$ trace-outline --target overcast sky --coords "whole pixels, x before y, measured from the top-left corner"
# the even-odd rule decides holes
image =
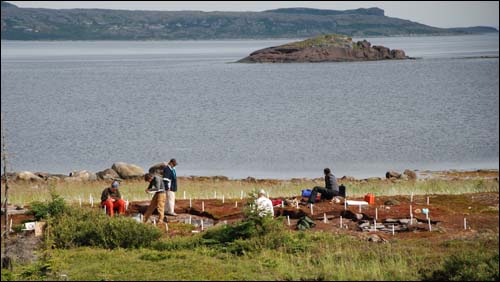
[[[20,7],[30,7],[60,9],[77,8],[93,8],[139,10],[162,10],[169,11],[190,10],[213,11],[261,11],[269,9],[288,7],[303,7],[340,10],[360,8],[378,7],[384,9],[386,16],[410,20],[432,26],[445,28],[452,27],[463,27],[483,25],[498,28],[499,24],[499,1],[461,1],[457,2],[439,1],[396,1],[309,1],[7,1]]]

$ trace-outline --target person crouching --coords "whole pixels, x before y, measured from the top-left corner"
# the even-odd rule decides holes
[[[106,213],[113,218],[114,214],[114,209],[117,208],[120,215],[125,214],[125,201],[121,197],[121,195],[118,189],[119,184],[116,180],[112,182],[111,186],[104,189],[101,196],[101,206],[106,208]]]

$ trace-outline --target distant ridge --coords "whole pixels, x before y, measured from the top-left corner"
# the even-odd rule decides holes
[[[191,40],[236,39],[293,38],[304,38],[327,34],[341,34],[353,37],[384,36],[449,35],[472,34],[498,32],[496,28],[488,27],[449,28],[447,29],[434,27],[402,19],[387,17],[382,9],[374,7],[340,11],[308,8],[286,8],[257,12],[213,12],[191,11],[141,11],[94,9],[54,9],[20,8],[2,0],[1,5],[1,39],[18,40]]]
[[[315,9],[311,8],[283,8],[264,11],[265,12],[279,13],[290,14],[300,14],[321,15],[325,16],[330,15],[367,15],[384,16],[384,10],[375,7],[373,8],[361,8],[357,9],[340,11],[336,10]]]

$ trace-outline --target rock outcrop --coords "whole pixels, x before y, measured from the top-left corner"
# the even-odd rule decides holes
[[[392,50],[383,46],[371,46],[371,43],[365,40],[354,43],[350,37],[343,35],[332,34],[330,35],[324,35],[302,41],[289,43],[275,47],[271,47],[255,51],[248,56],[238,61],[241,63],[281,63],[304,62],[337,62],[360,61],[386,60],[397,59],[409,59],[403,50]]]
[[[111,168],[109,168],[102,171],[97,172],[96,175],[99,180],[109,180],[116,179],[120,177],[118,173],[113,169]]]
[[[117,162],[112,165],[112,169],[116,171],[120,177],[120,178],[125,179],[137,178],[141,177],[145,174],[144,169],[136,165],[122,162]]]

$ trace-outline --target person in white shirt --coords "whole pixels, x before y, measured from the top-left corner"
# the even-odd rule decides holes
[[[272,202],[269,198],[266,197],[266,192],[262,189],[261,189],[258,194],[258,199],[256,200],[257,210],[258,212],[260,217],[269,216],[274,217],[274,211],[273,207]]]

